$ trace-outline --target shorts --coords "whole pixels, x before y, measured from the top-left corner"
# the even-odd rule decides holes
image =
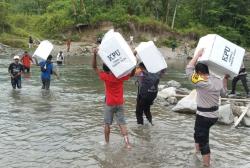
[[[23,66],[25,72],[26,69],[28,74],[30,71],[30,67],[27,67]]]
[[[111,106],[105,105],[104,112],[104,123],[107,124],[111,125],[112,124],[114,115],[115,115],[116,121],[118,125],[125,125],[126,123],[124,113],[124,109],[123,105],[117,105]]]

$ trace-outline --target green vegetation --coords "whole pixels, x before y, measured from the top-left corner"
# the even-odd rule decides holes
[[[70,35],[73,40],[81,40],[77,33],[76,25],[84,25],[90,29],[96,28],[104,22],[111,22],[117,28],[128,34],[133,34],[139,40],[148,40],[142,33],[149,33],[160,38],[158,44],[162,45],[171,46],[174,42],[177,46],[181,39],[198,40],[200,36],[210,33],[216,33],[244,47],[250,47],[250,0],[182,0],[24,0],[3,0],[0,4],[0,41],[7,44],[21,47],[25,46],[29,35],[38,39],[49,38],[64,40]]]

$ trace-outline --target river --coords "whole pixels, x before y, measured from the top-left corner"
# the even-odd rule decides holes
[[[160,101],[156,101],[152,107],[152,111],[154,126],[147,124],[144,126],[137,126],[134,113],[135,109],[136,87],[133,80],[126,82],[125,87],[125,97],[126,101],[125,106],[130,140],[133,146],[131,150],[125,149],[123,140],[116,125],[112,125],[111,136],[109,145],[104,145],[103,126],[103,84],[92,70],[90,64],[90,57],[77,57],[67,58],[65,66],[56,67],[60,73],[60,80],[51,80],[51,87],[50,91],[42,91],[41,88],[39,67],[33,66],[30,75],[23,76],[22,84],[23,88],[20,90],[12,90],[10,83],[10,79],[7,72],[8,65],[11,61],[10,56],[5,54],[0,56],[0,79],[1,83],[0,92],[0,110],[1,114],[0,121],[0,167],[11,168],[94,168],[102,167],[105,168],[198,168],[203,166],[194,156],[193,131],[195,116],[171,112],[169,107],[164,106]],[[250,129],[245,127],[241,127],[237,129],[223,125],[215,125],[211,130],[210,137],[210,141],[212,152],[212,167],[219,168],[250,168]],[[169,66],[166,76],[160,81],[163,83],[171,79],[181,82],[185,86],[190,87],[184,73],[185,61],[177,61],[170,60],[168,64]]]

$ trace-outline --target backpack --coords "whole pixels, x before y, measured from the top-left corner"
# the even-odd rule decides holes
[[[146,99],[152,101],[156,98],[158,91],[158,86],[160,78],[160,75],[157,73],[143,72],[143,75],[142,80],[139,86],[139,95],[144,99]]]
[[[44,72],[46,71],[46,63],[44,63],[41,67],[41,71]]]
[[[48,71],[47,70],[48,63],[47,62],[45,63],[44,64],[39,67],[41,67],[41,71],[44,72]],[[53,74],[53,71],[51,70],[50,74]]]

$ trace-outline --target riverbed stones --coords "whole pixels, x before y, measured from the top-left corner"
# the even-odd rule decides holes
[[[165,100],[171,105],[173,105],[177,103],[178,101],[176,97],[169,97]]]
[[[164,90],[162,89],[166,88],[166,85],[163,85],[159,84],[158,87],[159,90]]]
[[[177,104],[177,105],[172,108],[172,111],[176,112],[180,112],[187,113],[195,114],[197,109],[196,96],[196,92],[194,89],[189,95],[181,99]]]
[[[245,116],[242,121],[243,125],[248,126],[246,127],[250,127],[250,117],[246,116]]]
[[[223,105],[219,107],[219,113],[218,122],[224,124],[228,125],[233,123],[234,121],[234,116],[232,111],[231,106],[230,104],[225,104],[227,105]]]
[[[171,80],[167,82],[167,86],[170,87],[180,88],[181,86],[182,85],[178,82],[173,80]]]
[[[176,90],[176,94],[185,95],[191,94],[190,93],[191,91],[189,89],[185,88],[177,88]]]
[[[176,88],[174,87],[167,87],[169,88],[164,88],[164,89],[158,92],[158,97],[167,99],[169,97],[174,97],[176,94]]]

